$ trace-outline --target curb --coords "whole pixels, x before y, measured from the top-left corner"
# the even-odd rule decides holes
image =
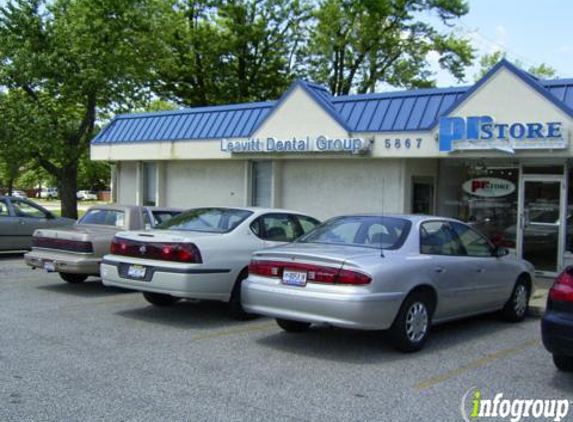
[[[545,312],[545,305],[530,305],[527,313],[529,316],[537,318],[541,318]]]

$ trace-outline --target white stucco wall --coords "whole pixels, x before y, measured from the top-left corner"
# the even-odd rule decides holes
[[[138,178],[137,169],[139,163],[135,162],[129,162],[125,161],[117,164],[117,203],[125,205],[136,205],[137,195],[137,176]]]
[[[212,206],[246,206],[246,170],[246,165],[244,161],[211,161],[172,161],[166,163],[165,172],[165,202],[168,206],[179,207]]]
[[[385,212],[389,213],[402,212],[403,196],[404,160],[363,160],[306,160],[284,161],[282,165],[282,198],[281,205],[285,208],[306,212],[322,219],[342,214],[366,212]]]

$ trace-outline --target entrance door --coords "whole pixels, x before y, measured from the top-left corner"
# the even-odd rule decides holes
[[[533,264],[537,272],[553,274],[560,269],[563,246],[563,234],[561,228],[565,225],[563,197],[563,177],[545,176],[523,176],[523,194],[520,230],[521,246],[521,256]]]

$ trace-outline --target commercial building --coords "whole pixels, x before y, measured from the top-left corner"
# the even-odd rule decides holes
[[[540,80],[502,60],[473,86],[332,97],[324,87],[302,81],[295,82],[279,101],[186,109],[178,111],[119,115],[94,139],[91,148],[92,159],[114,161],[114,194],[117,202],[128,204],[152,204],[182,207],[222,205],[229,206],[257,205],[290,208],[324,218],[347,213],[369,212],[438,214],[472,222],[497,243],[511,248],[513,253],[531,260],[541,272],[552,274],[573,260],[571,235],[573,200],[570,165],[573,152],[570,139],[573,126],[573,79]]]

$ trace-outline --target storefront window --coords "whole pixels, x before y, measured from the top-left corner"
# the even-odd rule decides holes
[[[272,183],[272,161],[257,161],[252,163],[252,206],[271,207]]]
[[[516,249],[518,210],[518,199],[519,171],[517,167],[501,165],[488,165],[480,163],[449,162],[445,161],[440,164],[438,214],[444,216],[455,218],[466,222],[489,238],[494,244],[504,246],[512,249]]]

